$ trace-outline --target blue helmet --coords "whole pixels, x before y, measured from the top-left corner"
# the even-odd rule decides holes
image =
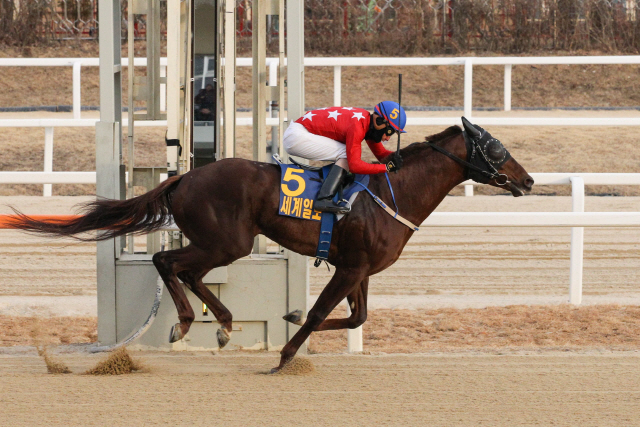
[[[385,119],[395,131],[405,133],[404,128],[406,124],[406,114],[404,110],[397,102],[389,101],[383,101],[376,105],[374,109],[377,114]]]

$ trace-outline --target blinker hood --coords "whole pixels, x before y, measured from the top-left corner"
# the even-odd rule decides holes
[[[463,116],[462,121],[465,132],[464,131],[465,142],[467,150],[467,161],[477,167],[491,173],[496,172],[511,158],[510,154],[498,139],[492,138],[491,134],[479,126],[471,123]],[[465,178],[481,183],[486,184],[492,179],[481,173],[470,168],[466,168]]]

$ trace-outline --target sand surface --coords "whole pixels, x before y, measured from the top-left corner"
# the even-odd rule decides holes
[[[75,374],[59,375],[47,374],[44,362],[32,351],[0,355],[0,418],[15,426],[47,425],[51,426],[214,425],[237,426],[257,425],[272,426],[296,425],[335,426],[393,425],[402,426],[434,425],[443,426],[513,426],[517,425],[600,426],[638,425],[640,391],[640,354],[636,352],[535,353],[527,352],[496,354],[467,353],[399,355],[308,355],[317,370],[314,374],[301,376],[273,376],[264,374],[277,363],[277,355],[267,354],[243,355],[132,353],[149,368],[150,372],[114,377],[76,375],[92,367],[102,356],[79,354],[57,354],[56,358],[68,365]]]

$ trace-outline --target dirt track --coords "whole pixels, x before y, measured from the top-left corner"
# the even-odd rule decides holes
[[[115,377],[47,374],[43,361],[35,355],[0,355],[0,418],[15,426],[49,425],[54,426],[210,425],[239,426],[266,425],[360,426],[365,425],[512,426],[516,425],[603,426],[636,425],[640,412],[639,353],[577,354],[558,353],[478,354],[473,353],[357,356],[309,356],[317,371],[309,376],[269,376],[263,374],[277,363],[277,355],[145,354],[140,356],[151,372]],[[93,367],[100,356],[58,355],[76,373]]]

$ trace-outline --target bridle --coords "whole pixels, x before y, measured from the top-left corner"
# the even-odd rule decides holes
[[[465,178],[486,184],[491,180],[495,180],[495,183],[500,186],[504,186],[510,183],[509,177],[505,174],[500,173],[498,170],[510,157],[509,152],[504,148],[504,155],[499,159],[493,160],[487,155],[486,150],[490,143],[495,142],[499,142],[483,129],[481,131],[474,128],[472,130],[465,126],[467,130],[463,132],[465,143],[467,150],[467,157],[469,161],[465,161],[432,142],[427,140],[427,143],[430,147],[452,159],[465,167]],[[478,159],[484,168],[477,166]]]

